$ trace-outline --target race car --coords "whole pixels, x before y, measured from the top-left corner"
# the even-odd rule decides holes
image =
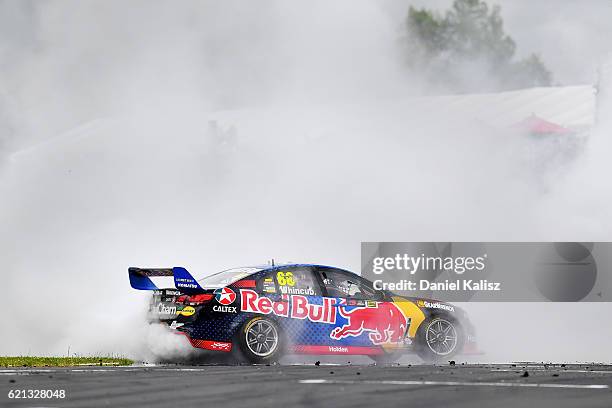
[[[149,320],[164,324],[186,336],[193,347],[241,355],[251,362],[264,363],[276,361],[285,354],[356,355],[366,355],[378,363],[389,363],[397,360],[403,353],[415,353],[427,362],[446,360],[461,352],[475,350],[475,332],[464,311],[453,305],[429,299],[402,297],[388,291],[375,290],[372,283],[358,275],[336,267],[308,264],[288,264],[272,266],[246,267],[230,269],[199,279],[195,278],[183,267],[157,269],[130,267],[128,271],[131,286],[136,289],[154,291],[149,307]]]

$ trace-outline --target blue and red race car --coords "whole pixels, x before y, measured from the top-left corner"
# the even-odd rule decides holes
[[[448,359],[461,352],[475,349],[474,329],[464,312],[456,306],[434,300],[396,296],[393,292],[375,290],[371,282],[351,272],[333,267],[308,264],[289,264],[276,266],[234,268],[196,280],[187,270],[181,267],[163,269],[129,268],[130,283],[134,289],[155,291],[150,304],[149,316],[152,321],[162,322],[186,336],[194,347],[223,352],[239,352],[250,361],[258,363],[276,361],[284,354],[367,355],[378,363],[395,361],[404,353],[414,352],[427,362]]]

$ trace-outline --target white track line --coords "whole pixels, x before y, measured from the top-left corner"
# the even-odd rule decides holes
[[[561,373],[587,373],[608,374],[612,374],[612,370],[589,370],[571,369],[559,368],[539,369],[523,368],[518,369],[493,369],[489,372],[514,372],[529,371],[538,372]]]
[[[209,371],[209,369],[199,368],[151,368],[147,367],[139,368],[126,368],[118,367],[114,369],[105,368],[97,369],[93,368],[89,369],[57,368],[58,369],[39,369],[35,368],[27,369],[16,369],[0,370],[0,375],[25,375],[41,373],[93,373],[108,372],[106,373],[145,371],[153,371],[158,372],[173,371],[196,372]]]
[[[609,385],[597,384],[591,384],[587,385],[579,384],[556,384],[526,383],[504,382],[466,382],[444,381],[412,381],[390,380],[365,380],[361,381],[349,380],[336,380],[314,379],[298,381],[302,384],[362,384],[385,385],[407,385],[411,386],[416,385],[447,386],[463,386],[494,387],[517,387],[540,388],[560,388],[583,389],[608,389]]]

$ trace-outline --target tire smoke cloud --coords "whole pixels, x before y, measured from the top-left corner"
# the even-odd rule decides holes
[[[4,36],[0,44],[0,195],[0,256],[6,301],[14,310],[3,322],[9,329],[0,341],[0,351],[5,354],[90,353],[123,353],[143,359],[151,358],[143,314],[147,296],[129,288],[127,266],[184,266],[197,276],[234,266],[275,260],[326,263],[358,271],[360,241],[407,241],[610,240],[611,198],[603,176],[608,172],[609,123],[603,121],[576,160],[540,163],[542,149],[504,127],[492,127],[452,107],[427,98],[428,84],[402,67],[394,2],[234,2],[138,2],[0,2]],[[548,335],[560,340],[558,349],[516,337],[496,359],[523,359],[546,350],[550,359],[607,359],[593,350],[606,350],[607,337],[591,341],[589,354],[569,353],[573,343],[562,324],[569,305],[545,305]],[[539,306],[514,304],[498,311],[505,319],[496,319],[474,308],[475,319],[487,352],[495,352],[495,340],[490,333],[519,332],[523,319],[535,319]],[[574,309],[583,323],[610,306],[581,304]],[[158,355],[175,344],[160,334]]]

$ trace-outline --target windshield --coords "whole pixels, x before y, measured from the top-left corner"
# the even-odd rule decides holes
[[[251,267],[243,267],[241,268],[236,268],[230,269],[202,278],[198,280],[199,284],[203,287],[223,287],[233,283],[240,279],[262,270],[261,268]]]

